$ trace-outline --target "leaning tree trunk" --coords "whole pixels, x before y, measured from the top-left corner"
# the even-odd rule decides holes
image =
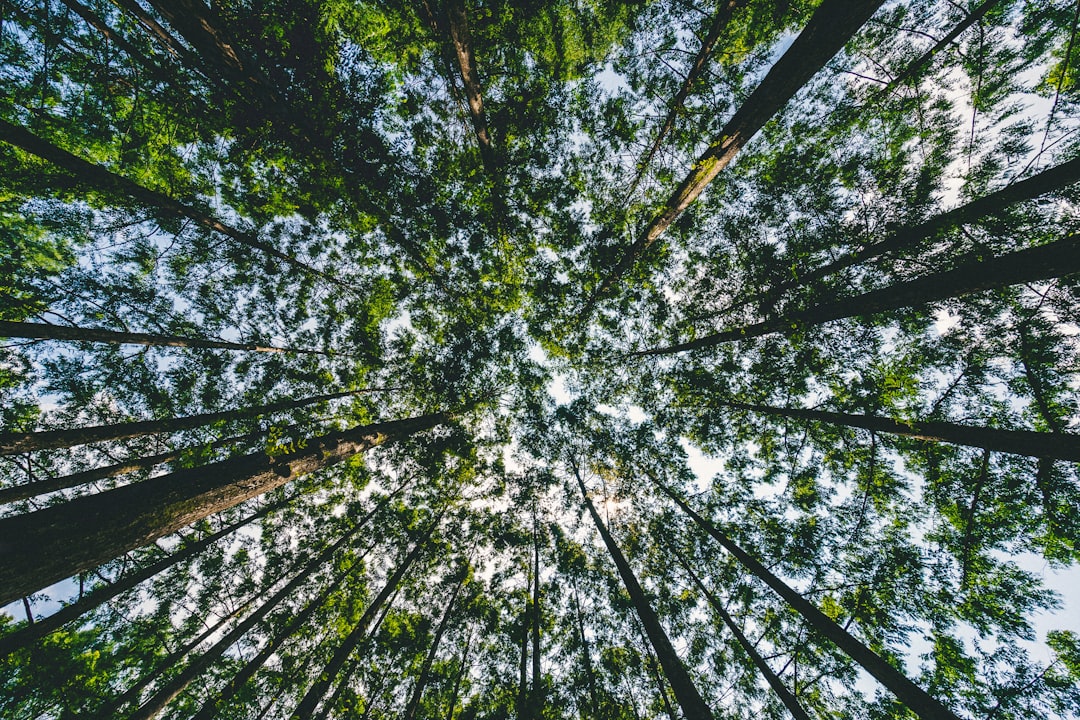
[[[706,36],[701,45],[688,73],[675,96],[668,106],[668,110],[660,129],[647,150],[638,161],[636,174],[624,196],[627,201],[634,193],[663,142],[674,126],[677,117],[682,112],[685,101],[694,85],[705,70],[706,64],[720,35],[727,26],[735,10],[747,4],[748,0],[724,0],[714,16]]]
[[[851,297],[818,305],[754,324],[724,331],[679,344],[633,353],[639,356],[662,355],[711,347],[724,343],[780,332],[787,333],[839,319],[864,316],[920,305],[982,291],[1066,276],[1080,271],[1080,234],[1044,245],[1010,253],[987,260],[965,263],[951,270],[936,273]]]
[[[41,339],[152,346],[222,349],[255,352],[333,355],[326,351],[287,347],[264,346],[257,343],[237,343],[225,341],[184,337],[165,334],[115,331],[104,329],[75,327],[42,323],[17,322],[0,320],[0,337]]]
[[[711,143],[709,148],[698,158],[690,172],[615,267],[603,279],[587,303],[586,312],[602,297],[606,295],[622,275],[635,265],[637,261],[686,208],[695,201],[709,183],[731,162],[742,147],[842,48],[880,6],[884,0],[824,0],[801,33]]]
[[[455,587],[448,601],[433,638],[432,643],[426,655],[405,711],[404,720],[415,720],[417,711],[430,674],[430,670],[446,630],[458,595],[465,583],[465,574]],[[197,718],[193,720],[203,720]]]
[[[484,108],[481,85],[472,48],[472,42],[464,0],[448,0],[446,8],[447,28],[455,53],[475,135],[479,145],[481,158],[485,173],[495,178],[499,169],[493,148]]]
[[[815,269],[798,272],[795,279],[775,285],[740,302],[730,309],[761,301],[770,306],[782,293],[795,288],[802,287],[849,267],[863,263],[891,252],[916,250],[943,231],[985,218],[998,215],[1013,205],[1053,193],[1080,181],[1080,158],[1075,158],[952,209],[934,216],[916,225],[894,229],[881,241],[866,246]]]
[[[67,475],[44,479],[0,489],[0,505],[61,490],[67,489],[132,472],[145,469],[176,460],[185,454],[196,450],[217,449],[232,445],[256,441],[266,436],[269,431],[261,430],[242,435],[227,438],[196,448],[186,448],[136,459]],[[291,426],[285,430],[295,429],[296,426]]]
[[[771,669],[716,597],[703,583],[680,552],[676,548],[674,555],[695,584],[706,598],[709,603],[720,616],[725,625],[734,636],[757,670],[762,675],[795,720],[812,720],[799,701]]]
[[[152,720],[193,681],[208,668],[245,634],[259,623],[289,595],[307,581],[311,575],[330,562],[334,554],[344,546],[364,526],[361,522],[313,558],[285,585],[275,593],[254,612],[233,628],[209,649],[190,663],[129,716],[128,720]],[[309,616],[342,581],[355,567],[351,566],[335,576],[327,588],[315,599],[309,602],[300,614]]]
[[[740,548],[714,525],[692,509],[685,501],[660,481],[650,476],[653,483],[679,506],[696,524],[743,564],[754,575],[771,588],[792,606],[810,626],[830,640],[888,689],[923,720],[960,720],[957,716],[844,629],[829,618],[800,594],[774,575],[763,565]]]
[[[239,244],[255,249],[355,294],[352,286],[262,242],[250,234],[229,226],[197,208],[140,185],[103,167],[87,161],[34,135],[21,127],[0,119],[0,140],[50,162],[66,171],[80,183],[89,188],[124,197],[165,216],[190,220],[203,227],[222,234]]]
[[[196,468],[183,470],[30,513],[0,520],[0,537],[5,538],[0,553],[0,606],[52,583],[94,567],[206,517],[281,486],[299,476],[333,465],[375,446],[445,423],[449,415],[440,413],[358,427],[310,439],[299,451],[276,457],[262,451]]]
[[[99,587],[75,602],[66,605],[54,613],[14,632],[0,637],[0,658],[58,630],[65,624],[74,620],[182,561],[195,557],[213,543],[273,511],[285,506],[295,500],[294,496],[268,505],[251,515],[233,523],[197,541],[187,544],[174,553],[143,568],[124,575],[111,584]]]
[[[900,435],[928,441],[949,443],[1026,456],[1080,462],[1080,436],[1074,434],[977,427],[939,421],[899,421],[886,417],[797,408],[788,408],[763,405],[718,401],[722,406],[756,413],[865,429],[875,432]]]
[[[230,678],[228,682],[203,704],[199,711],[191,720],[211,720],[218,716],[234,695],[253,677],[290,637],[303,627],[318,608],[322,606],[337,583],[333,583],[318,599],[311,602],[269,641],[266,646],[244,665],[242,669]],[[359,521],[358,527],[363,527],[404,488],[404,483],[381,501]],[[370,552],[370,548],[350,566],[346,575]]]
[[[252,419],[266,414],[291,410],[326,401],[378,391],[380,389],[361,389],[327,394],[239,409],[184,417],[122,423],[108,425],[22,433],[0,433],[0,456],[42,450],[72,447],[90,443],[128,439],[152,434],[176,432],[196,428],[217,422]]]
[[[713,720],[713,714],[695,686],[689,674],[676,653],[657,616],[649,604],[644,592],[625,557],[603,523],[588,495],[580,474],[575,465],[574,472],[587,509],[613,560],[652,645],[686,720]]]
[[[292,720],[310,720],[334,679],[366,634],[368,627],[387,599],[395,592],[409,568],[426,549],[437,524],[438,519],[429,526],[423,539],[417,542],[413,549],[401,562],[389,578],[384,588],[365,611],[357,624],[343,642],[336,650],[311,687],[304,696],[291,716]]]

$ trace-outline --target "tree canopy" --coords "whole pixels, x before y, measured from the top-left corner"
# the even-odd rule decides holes
[[[1046,575],[1080,576],[1080,3],[1073,0],[548,0],[264,0],[4,0],[0,5],[0,612],[0,715],[11,718],[536,720],[945,719],[1080,718],[1080,629]]]

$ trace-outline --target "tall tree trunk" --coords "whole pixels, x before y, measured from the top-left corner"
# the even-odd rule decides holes
[[[538,719],[542,716],[543,692],[541,666],[541,649],[540,628],[541,620],[540,597],[540,567],[539,540],[535,504],[533,514],[533,576],[531,610],[532,660],[531,687],[528,701],[530,718]]]
[[[574,587],[574,601],[578,633],[582,649],[582,655],[591,705],[589,718],[599,718],[599,705],[596,686],[595,674],[592,662],[589,644],[585,632],[583,617],[576,585]]]
[[[967,14],[962,21],[958,24],[929,50],[906,67],[900,74],[895,77],[883,88],[878,91],[876,97],[883,97],[900,85],[920,74],[940,52],[950,45],[957,37],[974,24],[979,21],[992,9],[1002,1],[1000,0],[986,0]]]
[[[801,595],[773,574],[763,565],[745,552],[715,526],[696,512],[680,497],[657,479],[650,476],[651,481],[681,508],[696,524],[743,564],[750,572],[771,588],[792,606],[810,626],[830,640],[888,689],[923,720],[960,720],[957,716],[845,630],[831,620]]]
[[[702,337],[685,343],[633,353],[640,356],[669,354],[715,346],[723,343],[780,332],[791,332],[838,319],[865,316],[928,303],[982,291],[1065,276],[1080,271],[1080,233],[1039,247],[1030,248],[987,260],[965,263],[951,270],[940,272],[855,296],[788,313],[784,316]]]
[[[527,710],[528,698],[528,686],[527,682],[528,674],[529,621],[531,600],[528,593],[531,585],[531,560],[527,560],[526,581],[526,592],[525,605],[522,617],[520,642],[518,692],[516,706],[518,720],[528,720]]]
[[[713,608],[720,616],[725,625],[735,637],[739,645],[746,653],[757,670],[762,675],[795,720],[812,720],[798,700],[771,669],[742,631],[719,600],[703,583],[680,552],[675,548],[674,553],[677,560],[682,566]]]
[[[465,645],[460,662],[460,666],[452,691],[446,720],[454,720],[454,716],[459,697],[462,681],[468,670],[468,658],[471,645],[472,636],[471,633],[467,636]]]
[[[334,582],[318,599],[309,603],[304,610],[291,620],[250,660],[211,698],[206,701],[192,720],[211,720],[218,715],[236,693],[241,690],[290,637],[294,635],[326,601],[331,591],[337,586],[338,582]],[[378,503],[358,521],[357,529],[364,527],[381,510],[405,488],[404,482]],[[367,555],[373,546],[364,551],[341,577],[347,577]]]
[[[227,341],[189,338],[164,334],[114,331],[105,329],[75,327],[40,323],[15,322],[0,320],[0,337],[15,338],[27,338],[151,346],[223,349],[256,352],[307,354],[327,356],[334,354],[325,351],[286,347],[265,346],[254,343],[236,343]]]
[[[482,163],[485,171],[489,176],[496,177],[498,172],[498,165],[492,145],[484,109],[481,84],[472,49],[471,35],[464,0],[447,0],[446,7],[447,29],[452,42],[458,64],[473,127],[479,145]]]
[[[0,659],[38,639],[56,631],[65,624],[74,620],[173,566],[200,553],[216,541],[255,521],[295,500],[294,496],[266,506],[249,516],[233,523],[195,542],[187,543],[178,551],[139,570],[126,574],[111,584],[99,587],[32,625],[0,637]]]
[[[417,542],[412,550],[399,564],[387,581],[386,585],[365,611],[357,624],[335,652],[291,715],[292,720],[310,720],[320,702],[345,663],[365,636],[369,625],[386,601],[396,590],[408,570],[427,548],[433,533],[441,518],[441,515],[427,529],[422,539]]]
[[[312,574],[330,562],[336,552],[355,536],[365,524],[357,524],[336,541],[332,543],[308,562],[301,571],[244,620],[233,628],[208,650],[195,659],[135,711],[127,720],[152,720],[196,678],[219,658],[245,634],[260,622],[288,596],[306,582]],[[351,568],[337,574],[322,593],[306,605],[299,615],[309,617],[352,570]]]
[[[606,528],[588,495],[578,468],[574,464],[573,469],[587,509],[613,560],[656,654],[686,720],[713,720],[713,714],[695,686],[689,674],[676,653],[657,616],[651,607],[640,584],[618,546]]]
[[[465,574],[456,586],[447,603],[443,614],[438,625],[430,647],[426,655],[416,682],[407,705],[403,720],[415,720],[418,707],[429,677],[430,671],[444,634],[449,624],[449,620],[458,595],[465,583]]]
[[[84,570],[91,569],[136,547],[140,547],[210,515],[281,486],[299,476],[333,465],[375,446],[431,428],[448,421],[448,414],[440,413],[358,427],[313,438],[296,452],[277,457],[258,452],[158,477],[22,515],[0,519],[0,537],[6,538],[0,550],[0,605]]]
[[[92,190],[100,190],[115,196],[122,196],[165,216],[190,220],[203,227],[220,233],[237,243],[257,250],[355,294],[355,288],[340,279],[325,273],[259,240],[252,235],[229,226],[197,208],[140,185],[103,167],[89,162],[34,135],[25,129],[0,118],[0,140],[52,163],[66,171],[79,183]]]
[[[637,163],[637,172],[624,197],[624,202],[632,196],[663,142],[672,129],[689,93],[703,72],[714,47],[720,35],[727,26],[735,10],[747,4],[748,0],[721,0],[720,6],[713,18],[705,38],[702,43],[688,73],[675,96],[669,104],[667,113],[659,131],[650,146]]]
[[[143,691],[166,673],[176,667],[187,655],[195,650],[206,640],[220,631],[228,623],[250,608],[254,601],[262,595],[260,591],[230,612],[208,627],[201,633],[164,658],[156,668],[142,677],[134,684],[100,710],[95,715],[102,718],[113,718],[118,716],[123,707],[137,700]]]
[[[128,439],[153,434],[175,432],[196,428],[217,422],[253,419],[267,414],[292,410],[327,401],[378,391],[380,389],[362,389],[321,395],[295,400],[289,400],[252,407],[184,417],[121,423],[107,425],[23,433],[0,433],[0,456],[40,450],[66,448],[90,443]]]
[[[943,231],[982,219],[999,215],[1015,204],[1044,196],[1074,184],[1080,180],[1080,157],[1053,167],[948,211],[936,215],[914,226],[894,229],[881,241],[864,247],[817,268],[799,272],[796,279],[775,285],[763,292],[755,294],[729,309],[760,302],[770,307],[781,294],[794,288],[805,287],[811,283],[847,268],[899,250],[913,251]]]
[[[768,415],[861,428],[876,432],[894,434],[935,442],[945,442],[1007,453],[1080,462],[1080,436],[1072,434],[1040,432],[969,426],[940,421],[899,421],[886,417],[797,408],[787,408],[753,404],[718,401],[721,406]]]
[[[603,279],[587,303],[586,315],[598,299],[607,294],[622,275],[631,268],[681,213],[694,202],[704,189],[734,158],[740,149],[842,48],[880,6],[884,0],[823,0],[804,29],[711,143],[709,148],[698,158],[690,172],[615,267]]]
[[[260,430],[238,436],[227,438],[194,448],[187,448],[168,452],[67,475],[28,482],[23,484],[0,489],[0,505],[86,484],[108,478],[170,462],[193,450],[216,449],[232,445],[256,441],[267,436],[269,431]],[[295,428],[291,426],[287,430]]]

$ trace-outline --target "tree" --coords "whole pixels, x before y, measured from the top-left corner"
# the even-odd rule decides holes
[[[16,718],[68,717],[672,720],[676,718],[1080,718],[1080,631],[1052,586],[1072,586],[1080,556],[1080,340],[1080,183],[1080,13],[1074,0],[863,0],[485,1],[6,0],[0,24],[0,600],[0,716]]]

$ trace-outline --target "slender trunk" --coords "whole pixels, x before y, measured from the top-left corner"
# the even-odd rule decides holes
[[[201,519],[286,484],[296,477],[333,465],[377,445],[434,427],[448,420],[446,413],[435,414],[353,428],[311,439],[295,453],[275,457],[261,451],[196,468],[187,469],[29,513],[0,519],[0,536],[7,539],[0,548],[0,605],[84,570],[91,569],[134,548],[140,547]]]
[[[660,129],[649,148],[638,161],[636,175],[624,197],[624,203],[634,193],[663,142],[674,126],[676,118],[683,109],[684,103],[692,88],[703,72],[714,47],[720,35],[727,26],[734,12],[746,4],[749,0],[722,0],[721,6],[714,16],[706,36],[700,47],[688,73],[675,96],[669,104],[668,110]]]
[[[591,705],[591,711],[590,718],[599,718],[598,701],[594,669],[592,664],[589,644],[586,637],[581,606],[575,583],[574,590],[574,601],[578,631],[582,649],[582,656],[588,687]]]
[[[417,710],[430,674],[430,669],[433,663],[449,621],[457,597],[465,582],[465,576],[456,586],[446,606],[427,654],[425,658],[405,711],[404,720],[415,720]]]
[[[986,0],[973,10],[947,34],[929,50],[906,67],[904,71],[890,81],[885,87],[878,91],[877,97],[882,97],[890,93],[897,87],[921,73],[939,53],[951,44],[957,37],[974,24],[979,21],[1002,0]]]
[[[540,627],[541,621],[540,598],[540,571],[539,540],[534,507],[533,518],[533,573],[531,615],[532,645],[532,665],[531,688],[529,699],[529,714],[531,718],[540,718],[542,714],[543,692],[541,666],[541,650]]]
[[[749,657],[757,670],[762,675],[795,720],[812,720],[798,700],[771,669],[716,597],[703,583],[677,548],[674,552],[675,557],[714,609],[720,616],[725,625],[735,637],[739,645]]]
[[[208,650],[190,663],[130,716],[128,720],[150,720],[155,717],[196,678],[209,667],[243,636],[280,604],[283,600],[307,581],[311,575],[330,562],[336,552],[342,548],[365,525],[357,524],[336,541],[332,543],[308,562],[297,575],[274,594],[254,612],[233,628]],[[306,619],[337,586],[351,572],[351,568],[337,575],[325,590],[300,613]]]
[[[161,213],[166,216],[190,220],[203,227],[220,233],[237,243],[257,250],[354,293],[352,286],[264,243],[250,234],[229,226],[197,208],[140,185],[105,168],[87,161],[34,135],[25,129],[0,118],[0,139],[24,151],[55,164],[88,188],[127,198],[147,208]]]
[[[498,168],[488,128],[483,102],[480,78],[476,67],[467,15],[463,0],[448,0],[446,7],[446,16],[448,23],[448,30],[455,52],[475,134],[479,145],[482,163],[487,174],[492,177],[496,176]]]
[[[758,305],[768,308],[773,307],[782,294],[792,289],[806,287],[818,280],[851,266],[860,264],[894,251],[918,249],[921,244],[948,229],[1000,214],[1013,205],[1049,194],[1080,181],[1080,157],[1044,171],[910,227],[894,229],[880,242],[869,245],[818,268],[797,273],[796,279],[783,282],[738,301],[719,312],[726,313],[750,305]],[[693,321],[709,319],[717,313],[693,317]]]
[[[335,583],[331,584],[320,598],[310,603],[269,641],[265,647],[261,650],[210,699],[206,701],[192,720],[212,720],[264,665],[290,637],[300,630],[318,608],[325,603],[331,591],[358,566],[372,548],[368,548]],[[358,521],[357,529],[366,526],[371,519],[405,488],[404,483],[382,500]]]
[[[1019,330],[1020,350],[1019,358],[1028,384],[1032,391],[1039,413],[1052,432],[1062,433],[1064,429],[1061,422],[1052,410],[1046,396],[1046,391],[1043,384],[1035,371],[1032,361],[1030,344],[1027,335],[1026,327],[1022,326]]]
[[[727,342],[757,337],[778,332],[789,333],[811,326],[849,317],[859,317],[920,305],[982,291],[1065,276],[1080,271],[1080,233],[1042,246],[1022,250],[986,260],[965,263],[951,270],[929,275],[851,297],[788,313],[784,316],[714,334],[676,345],[633,353],[640,356],[669,354],[715,346]]]
[[[216,12],[200,0],[149,0],[149,4],[169,22],[195,51],[203,66],[224,85],[243,98],[249,94],[255,97],[259,106],[269,112],[281,113],[285,104],[281,95],[252,59],[245,54],[228,36]]]
[[[224,349],[257,352],[307,354],[328,356],[333,354],[325,351],[286,347],[265,346],[254,343],[238,343],[216,340],[211,340],[152,333],[124,332],[93,328],[85,328],[39,323],[0,321],[0,337],[15,338],[27,338],[151,346]]]
[[[966,521],[964,534],[961,543],[961,571],[960,588],[962,592],[968,588],[971,554],[974,542],[975,520],[982,492],[989,477],[989,471],[990,451],[985,451],[982,458],[979,475],[974,487],[970,504],[966,514]]]
[[[758,561],[746,553],[715,526],[692,509],[684,500],[655,478],[651,478],[653,483],[679,506],[694,522],[744,565],[750,572],[771,588],[792,606],[808,624],[835,644],[888,689],[923,720],[960,720],[957,716],[849,633],[834,622],[801,595],[774,575]]]
[[[657,616],[649,604],[644,592],[626,559],[605,526],[588,495],[580,473],[575,465],[574,472],[587,509],[613,560],[652,645],[686,720],[712,720],[714,716],[697,689],[686,669],[677,655]]]
[[[709,183],[731,162],[742,147],[836,54],[882,4],[883,0],[824,0],[801,33],[711,143],[709,149],[698,158],[690,172],[618,263],[600,283],[587,304],[586,314],[595,302],[608,293],[621,276],[632,267],[645,252],[689,205],[694,202]]]
[[[428,527],[423,539],[417,542],[413,549],[401,562],[388,579],[386,585],[372,603],[365,611],[357,624],[337,649],[311,687],[304,696],[291,716],[293,720],[309,720],[343,666],[366,635],[368,627],[390,595],[394,593],[411,565],[417,560],[426,549],[439,520],[438,519]]]
[[[531,584],[531,564],[527,560],[526,591],[525,607],[522,616],[519,661],[519,681],[517,701],[517,714],[519,720],[528,720],[527,713],[527,701],[528,697],[527,688],[528,666],[529,622],[530,599],[528,595],[528,588]]]
[[[8,455],[39,450],[66,448],[90,443],[121,440],[153,434],[176,432],[195,428],[218,422],[254,419],[263,415],[297,409],[314,404],[376,391],[379,389],[362,389],[321,395],[295,400],[287,400],[259,406],[184,417],[121,423],[116,424],[24,433],[0,433],[0,455]]]
[[[0,637],[0,659],[38,639],[54,632],[65,624],[74,620],[173,566],[197,555],[218,540],[286,505],[294,500],[295,496],[266,506],[255,513],[201,539],[184,545],[182,549],[143,568],[123,576],[111,584],[99,587],[34,624]]]
[[[662,701],[665,711],[671,720],[678,720],[677,715],[670,701],[656,657],[649,647],[648,639],[643,627],[640,623],[635,623],[640,636],[643,642],[642,648],[646,666],[652,678],[656,684],[657,692]]]
[[[269,432],[260,430],[243,435],[226,438],[198,448],[186,448],[134,460],[63,476],[34,481],[6,488],[0,489],[0,505],[86,484],[108,478],[170,462],[195,449],[216,449],[242,443],[256,441],[266,436]]]
[[[448,712],[446,720],[454,720],[454,716],[463,679],[468,669],[468,657],[472,638],[471,634],[467,636],[465,645],[460,662],[460,666],[458,674],[457,674],[451,695]]]
[[[30,602],[28,596],[23,596],[22,601],[27,621],[29,627],[35,626],[35,620]]]
[[[261,596],[260,592],[224,616],[197,636],[166,657],[156,668],[142,677],[119,696],[96,714],[103,718],[112,718],[117,717],[122,709],[130,703],[137,700],[143,691],[167,672],[175,667],[185,657],[201,645],[204,641],[218,632],[228,623],[250,608],[256,599]]]
[[[941,421],[899,421],[886,417],[796,408],[789,408],[719,401],[722,406],[763,414],[860,428],[876,432],[895,434],[927,441],[942,442],[981,448],[988,450],[1028,456],[1080,462],[1080,435],[967,426]]]

